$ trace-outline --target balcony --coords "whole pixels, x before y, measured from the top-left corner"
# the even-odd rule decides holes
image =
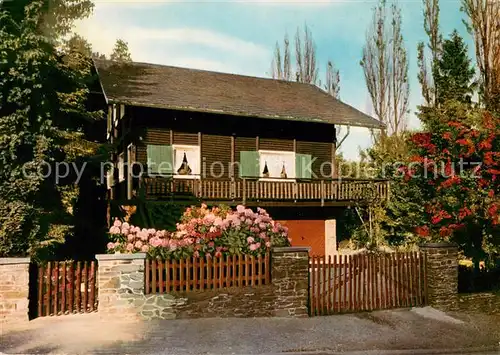
[[[366,204],[374,200],[387,200],[389,196],[389,180],[357,180],[353,179],[331,180],[285,181],[264,181],[256,179],[179,179],[152,177],[143,177],[141,181],[141,187],[147,199],[160,199],[189,197],[198,199],[208,203],[242,204],[249,206],[339,206],[344,206],[358,204]]]

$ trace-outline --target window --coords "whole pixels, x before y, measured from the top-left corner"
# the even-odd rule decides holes
[[[117,127],[118,125],[119,118],[118,117],[118,109],[116,105],[114,103],[113,108],[113,118],[114,126]]]
[[[107,138],[109,138],[112,130],[112,123],[113,119],[112,114],[112,110],[111,106],[108,106],[107,124]]]
[[[263,150],[259,151],[240,151],[239,177],[244,178],[274,179],[294,181],[294,179],[311,179],[312,175],[312,164],[313,160],[311,155],[305,154],[301,154],[288,151],[276,151]]]
[[[118,155],[117,167],[118,169],[118,178],[119,182],[121,182],[125,180],[125,174],[124,157],[124,153],[122,153]]]
[[[174,169],[173,173],[175,178],[199,178],[201,172],[200,165],[200,147],[192,145],[173,145],[173,163]]]
[[[108,191],[114,184],[113,177],[113,169],[110,169],[106,174],[106,181]]]
[[[259,165],[260,171],[259,176],[264,179],[295,179],[296,176],[295,171],[295,153],[286,151],[275,151],[259,150]]]

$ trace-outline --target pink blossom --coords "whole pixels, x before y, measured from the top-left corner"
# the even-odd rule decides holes
[[[245,211],[245,207],[242,205],[238,205],[236,208],[237,212],[240,213],[244,213]]]
[[[256,227],[251,227],[250,230],[252,233],[256,233],[256,234],[260,232],[260,229]]]
[[[149,250],[149,246],[147,245],[143,245],[141,248],[141,252],[148,252]]]
[[[241,220],[239,219],[235,219],[237,220],[233,220],[232,223],[235,227],[237,227],[241,225]]]
[[[154,235],[156,232],[156,230],[151,228],[152,229],[148,229],[147,232],[149,235]]]
[[[251,251],[255,251],[256,250],[260,247],[260,243],[256,243],[254,244],[250,244],[249,248]]]
[[[121,227],[122,224],[120,220],[116,218],[113,224],[113,226],[117,227]]]
[[[130,252],[132,252],[134,249],[134,245],[132,243],[128,243],[126,247],[126,250]]]
[[[107,249],[110,250],[114,248],[115,246],[115,244],[111,242],[110,241],[107,245]]]
[[[151,238],[149,242],[151,246],[156,247],[158,247],[162,245],[162,241],[161,239],[157,237],[152,237],[154,238]]]
[[[261,230],[265,230],[267,229],[267,225],[266,224],[261,222],[260,224],[259,222],[259,227]]]
[[[223,225],[223,221],[222,218],[218,217],[216,217],[213,223],[214,223],[215,226],[221,226]]]
[[[129,223],[125,222],[122,224],[122,228],[129,229],[130,227]]]
[[[253,241],[255,241],[253,237],[248,237],[247,240],[248,244],[251,244],[255,242]]]
[[[148,233],[143,230],[144,231],[142,231],[138,234],[139,238],[143,241],[147,241],[149,236]]]
[[[247,217],[246,222],[247,225],[251,225],[253,223],[252,220],[253,219],[248,218]]]
[[[270,248],[271,246],[271,242],[269,241],[268,240],[265,244],[267,248]]]
[[[259,235],[260,238],[265,239],[266,237],[266,233],[265,232],[261,232]]]
[[[128,234],[127,239],[130,243],[131,242],[135,240],[135,235],[133,234]]]
[[[110,234],[121,234],[121,232],[120,228],[116,226],[112,226],[109,231]]]
[[[143,245],[144,244],[140,241],[137,241],[134,246],[136,247],[134,248],[140,249]]]
[[[194,257],[197,258],[200,256],[199,251],[195,251],[193,254]]]

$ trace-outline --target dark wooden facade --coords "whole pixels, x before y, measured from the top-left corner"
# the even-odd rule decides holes
[[[231,204],[243,203],[249,205],[287,206],[296,205],[311,206],[346,205],[366,199],[368,188],[381,198],[388,198],[388,186],[386,182],[360,180],[338,181],[332,168],[335,163],[336,136],[334,124],[258,118],[217,114],[116,105],[115,111],[110,105],[108,117],[112,127],[109,133],[109,140],[117,144],[117,153],[124,152],[127,157],[127,148],[132,143],[131,163],[137,162],[146,168],[147,160],[147,145],[167,145],[180,144],[200,146],[201,156],[201,177],[197,179],[181,180],[169,178],[148,177],[146,173],[128,184],[129,173],[125,181],[115,183],[112,189],[112,199],[130,199],[137,195],[142,188],[148,198],[161,199],[174,197],[179,193],[187,193],[208,203],[216,203],[223,202]],[[289,151],[301,154],[308,154],[313,157],[312,178],[305,181],[261,181],[257,178],[253,179],[239,178],[238,163],[241,151],[257,151],[259,150]]]

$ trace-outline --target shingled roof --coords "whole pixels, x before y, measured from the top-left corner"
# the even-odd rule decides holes
[[[270,79],[191,69],[144,63],[136,63],[120,64],[105,60],[95,60],[96,67],[107,102],[168,109],[197,111],[242,116],[326,123],[374,128],[384,127],[381,122],[332,97],[314,85]]]

